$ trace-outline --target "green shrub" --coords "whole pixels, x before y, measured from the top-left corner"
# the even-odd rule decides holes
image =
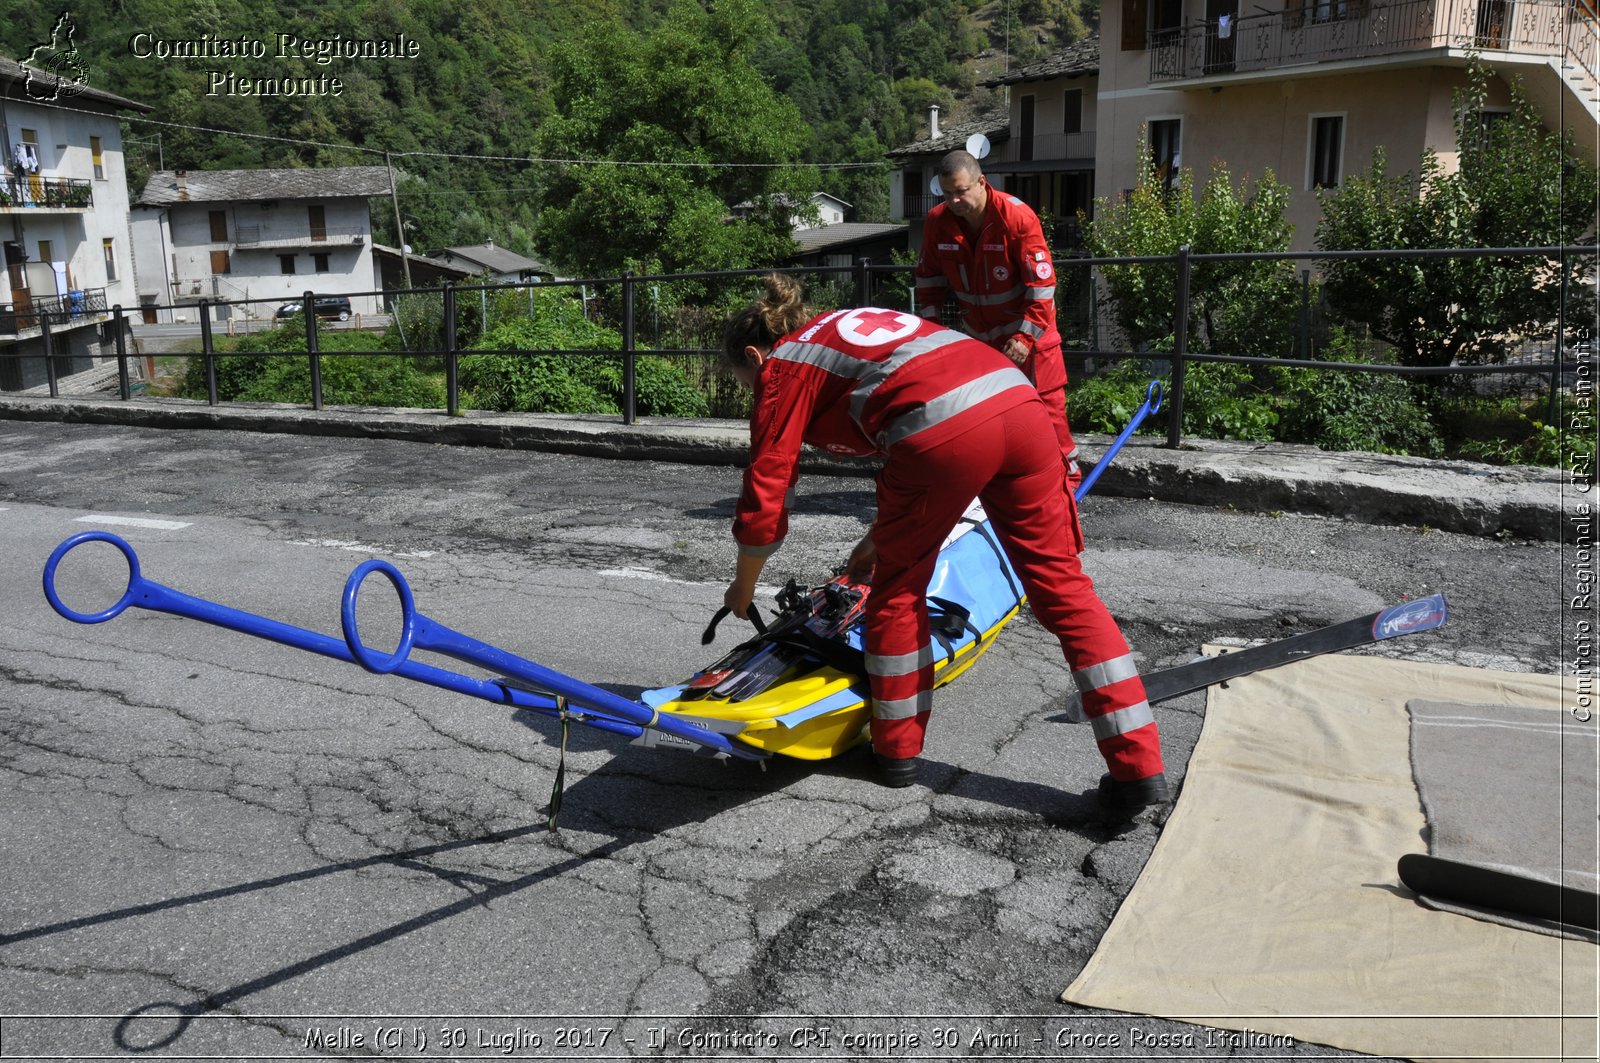
[[[1183,434],[1205,438],[1271,441],[1279,418],[1270,392],[1257,386],[1249,369],[1233,364],[1194,362],[1187,367],[1183,400]],[[1085,381],[1068,394],[1069,421],[1076,431],[1119,433],[1144,402],[1152,375],[1146,362],[1124,361],[1105,375]],[[1140,431],[1146,433],[1165,432],[1166,420],[1162,413],[1147,419]],[[1163,412],[1170,407],[1171,398],[1170,379],[1163,378]]]
[[[1207,438],[1258,441],[1272,441],[1279,418],[1270,392],[1258,386],[1250,369],[1231,363],[1192,363],[1186,369],[1183,398],[1183,433]]]
[[[1075,432],[1119,434],[1145,401],[1150,381],[1154,375],[1148,362],[1121,361],[1108,372],[1076,383],[1067,395],[1069,421]],[[1165,419],[1159,413],[1141,425],[1140,433],[1165,432]]]
[[[470,391],[474,407],[507,411],[570,413],[619,413],[622,405],[623,369],[620,334],[586,320],[579,302],[565,293],[541,293],[535,316],[510,319],[495,327],[461,359],[461,385]],[[635,404],[639,414],[669,416],[705,416],[709,408],[707,397],[689,382],[682,370],[661,356],[636,355]],[[608,352],[592,354],[529,353],[560,350]]]
[[[331,405],[361,405],[440,408],[445,404],[440,381],[418,369],[413,358],[405,355],[340,354],[393,346],[385,339],[366,332],[319,330],[318,341],[324,402]],[[219,353],[215,360],[218,398],[222,401],[284,402],[307,404],[311,402],[310,371],[303,320],[297,317],[273,329],[219,342]],[[204,358],[190,358],[179,394],[190,399],[207,398]]]
[[[319,361],[323,402],[328,405],[441,409],[446,405],[443,384],[437,377],[418,372],[410,355],[341,355],[324,351]],[[267,370],[237,398],[242,401],[281,402],[308,404],[312,401],[309,360],[303,358],[281,357],[268,360]]]
[[[1273,367],[1279,423],[1276,437],[1279,441],[1310,444],[1326,450],[1369,451],[1438,457],[1445,447],[1427,406],[1419,401],[1410,382],[1396,376],[1362,372],[1286,367]],[[1324,360],[1349,363],[1365,362],[1345,330],[1335,329],[1324,351]]]
[[[1451,451],[1454,455],[1494,464],[1517,464],[1551,466],[1572,470],[1591,470],[1595,467],[1597,446],[1595,433],[1574,428],[1564,431],[1531,415],[1548,415],[1543,401],[1527,404],[1515,398],[1485,399],[1458,400],[1449,404],[1449,423],[1453,426]],[[1570,410],[1562,409],[1558,411],[1558,420],[1571,421]]]

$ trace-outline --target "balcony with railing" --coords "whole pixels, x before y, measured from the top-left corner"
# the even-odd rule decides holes
[[[237,227],[232,245],[242,250],[300,247],[343,246],[360,245],[367,239],[368,230],[361,228],[306,228],[292,229],[287,226],[267,226],[252,224],[242,224]]]
[[[90,209],[93,204],[93,182],[83,179],[9,174],[0,182],[0,211],[49,210],[81,211]]]
[[[1151,82],[1210,79],[1260,71],[1278,71],[1299,65],[1364,59],[1448,48],[1468,48],[1559,56],[1568,52],[1569,23],[1579,22],[1582,0],[1308,0],[1284,10],[1156,31],[1151,40]]]
[[[9,305],[0,305],[0,336],[15,337],[41,330],[44,322],[53,330],[96,323],[108,312],[105,288],[71,290],[66,296],[34,299],[26,308]]]

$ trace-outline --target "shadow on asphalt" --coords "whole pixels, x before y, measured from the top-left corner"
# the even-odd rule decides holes
[[[255,994],[500,899],[529,890],[675,828],[697,822],[816,774],[871,780],[876,773],[865,744],[829,761],[812,762],[775,757],[764,766],[728,763],[690,753],[629,748],[619,737],[577,726],[568,737],[568,751],[620,749],[606,770],[583,776],[566,789],[563,825],[571,832],[612,835],[609,841],[516,878],[504,879],[438,866],[432,860],[465,850],[543,835],[556,847],[572,836],[552,832],[544,822],[318,867],[87,915],[0,935],[2,946],[384,866],[400,867],[433,875],[468,894],[450,902],[187,1003],[155,1000],[129,1011],[116,1025],[112,1038],[122,1051],[145,1053],[167,1048],[183,1037],[195,1018],[222,1010]],[[925,759],[923,784],[935,792],[1038,814],[1049,824],[1082,833],[1114,838],[1133,822],[1105,820],[1091,790],[1077,794]],[[537,713],[519,712],[515,718],[553,744],[560,741],[558,723]],[[685,795],[700,793],[700,800],[660,800],[661,787],[681,788]],[[642,688],[605,683],[622,696],[635,696]]]

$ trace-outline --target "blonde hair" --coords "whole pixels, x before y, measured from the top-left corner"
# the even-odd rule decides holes
[[[803,287],[797,279],[786,274],[774,273],[764,277],[765,295],[730,318],[724,330],[721,353],[723,361],[729,366],[738,367],[745,364],[744,349],[748,346],[770,348],[784,335],[800,327],[812,316],[803,299]]]

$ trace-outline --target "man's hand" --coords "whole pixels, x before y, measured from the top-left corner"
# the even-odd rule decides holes
[[[1024,364],[1032,352],[1027,343],[1019,337],[1015,335],[1008,339],[1002,349],[1002,353],[1004,354],[1020,367]]]

